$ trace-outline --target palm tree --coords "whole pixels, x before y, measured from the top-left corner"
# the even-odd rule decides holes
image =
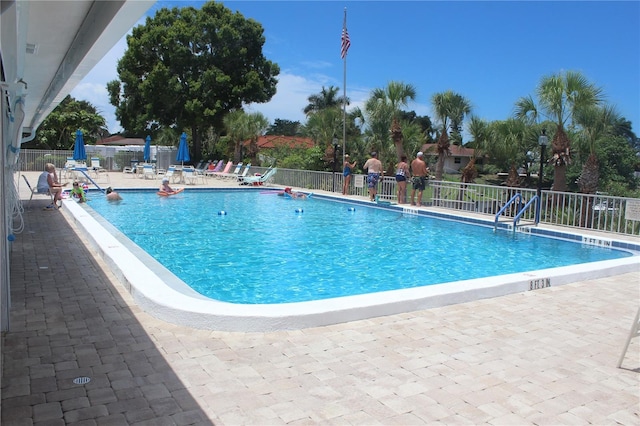
[[[436,118],[441,123],[441,132],[438,138],[437,145],[438,162],[436,168],[436,179],[441,180],[444,173],[444,164],[446,156],[450,155],[450,147],[449,130],[451,130],[455,141],[461,143],[460,130],[465,116],[471,112],[470,102],[462,96],[452,91],[445,91],[447,92],[437,93],[432,96],[432,103]]]
[[[576,121],[581,127],[581,141],[589,153],[588,157],[583,165],[581,174],[577,181],[578,186],[581,193],[591,194],[595,194],[598,188],[599,176],[599,167],[596,152],[597,142],[603,137],[614,134],[616,129],[616,125],[621,118],[613,106],[594,107],[596,106],[580,110],[576,115]]]
[[[565,130],[565,125],[575,126],[575,117],[579,110],[599,105],[602,100],[602,90],[591,83],[579,72],[568,71],[543,77],[537,89],[539,110],[531,97],[520,99],[516,106],[516,117],[528,121],[537,120],[539,113],[543,113],[556,124],[557,128],[551,144],[552,154],[550,161],[554,166],[554,181],[552,189],[556,191],[563,191],[567,190],[566,175],[566,167],[571,162],[570,141]]]
[[[236,163],[241,161],[242,157],[242,145],[247,139],[251,137],[250,124],[247,115],[243,110],[235,110],[227,114],[223,119],[223,123],[227,131],[227,135],[233,143],[234,149],[234,160]]]
[[[248,154],[251,159],[255,163],[258,151],[257,141],[259,137],[265,133],[269,126],[269,121],[261,112],[254,112],[246,115],[247,124],[246,125],[250,141],[249,150]]]
[[[383,89],[374,89],[369,98],[365,103],[364,108],[367,119],[368,133],[374,144],[378,146],[377,151],[384,152],[388,144],[390,134],[394,145],[396,156],[399,161],[404,154],[404,138],[402,134],[401,113],[401,108],[408,105],[410,100],[415,100],[416,96],[416,88],[412,85],[396,81],[392,81]]]
[[[599,163],[596,154],[596,146],[598,141],[609,135],[613,136],[618,122],[620,121],[620,117],[613,106],[603,106],[601,107],[593,106],[579,110],[576,114],[575,119],[582,129],[579,140],[584,151],[588,150],[589,154],[586,161],[583,164],[581,173],[576,182],[581,193],[590,194],[595,194],[598,188],[600,175],[599,170]],[[592,198],[587,198],[586,203],[581,204],[580,226],[590,226]]]
[[[485,155],[490,136],[490,126],[488,122],[475,116],[472,116],[468,125],[468,130],[471,136],[472,140],[470,144],[474,149],[474,156],[463,172],[461,179],[463,182],[468,181],[469,178],[475,179],[478,173],[475,165],[476,159]]]
[[[333,162],[337,157],[334,152],[333,141],[337,134],[340,134],[342,129],[342,114],[339,108],[334,107],[316,111],[310,115],[303,129],[303,134],[313,139],[315,145],[323,148],[325,153],[323,161],[331,164],[331,169],[334,170],[336,166]]]
[[[340,107],[344,104],[349,105],[349,99],[342,96],[337,96],[339,88],[330,85],[328,89],[323,86],[319,94],[312,95],[308,97],[309,104],[304,108],[303,112],[308,116],[316,112],[329,108]]]
[[[400,122],[401,108],[408,106],[408,102],[415,100],[416,94],[416,90],[413,85],[395,81],[390,81],[385,89],[378,88],[373,90],[371,96],[365,105],[365,109],[370,117],[369,121],[376,120],[380,124],[386,121],[390,122],[389,126],[385,130],[391,134],[391,138],[395,146],[397,160],[399,161],[404,152],[403,141],[402,127]]]

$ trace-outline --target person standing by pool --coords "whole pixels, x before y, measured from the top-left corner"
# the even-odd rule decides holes
[[[377,194],[377,188],[378,182],[380,178],[383,173],[383,167],[381,162],[378,158],[377,152],[371,152],[371,158],[368,159],[363,166],[363,169],[366,169],[368,174],[367,179],[368,188],[370,201],[374,201]]]
[[[416,158],[411,162],[412,180],[411,205],[416,205],[414,201],[416,190],[418,193],[418,198],[417,205],[420,206],[422,205],[422,198],[423,192],[426,186],[427,178],[429,172],[426,164],[423,159],[423,152],[418,152]]]
[[[398,204],[406,204],[406,196],[407,178],[410,174],[409,166],[407,163],[407,158],[404,154],[400,161],[396,166],[396,179],[398,187]]]
[[[348,190],[352,174],[357,162],[349,163],[349,155],[345,153],[345,160],[343,166],[343,177],[344,179],[342,195],[348,195]]]

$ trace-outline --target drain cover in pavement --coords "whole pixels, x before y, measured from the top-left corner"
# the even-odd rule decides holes
[[[80,385],[89,383],[91,379],[88,377],[80,377],[73,379],[73,383],[76,384]]]

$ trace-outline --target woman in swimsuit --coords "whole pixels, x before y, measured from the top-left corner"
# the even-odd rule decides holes
[[[409,166],[407,162],[407,157],[403,155],[400,162],[396,166],[396,179],[398,187],[398,204],[406,204],[406,195],[407,181],[407,177],[410,173]]]
[[[346,153],[345,157],[343,173],[344,180],[342,195],[348,195],[348,191],[353,170],[358,162],[349,163],[349,155]]]

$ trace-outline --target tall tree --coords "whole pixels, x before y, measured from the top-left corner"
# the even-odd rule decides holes
[[[332,165],[332,170],[335,166],[333,164],[334,154],[333,139],[337,137],[342,131],[342,111],[337,107],[323,109],[315,112],[310,115],[302,133],[313,139],[315,144],[324,150],[324,161]]]
[[[269,121],[262,113],[258,112],[254,112],[247,115],[247,127],[249,135],[250,144],[249,145],[249,156],[255,164],[257,158],[258,148],[257,142],[259,137],[263,135],[266,131],[269,125]]]
[[[224,115],[228,112],[239,109],[246,103],[269,101],[275,93],[279,66],[263,57],[262,48],[265,42],[262,25],[251,19],[246,19],[239,13],[234,13],[218,2],[208,1],[199,9],[188,7],[159,10],[154,17],[148,17],[145,24],[134,28],[127,40],[128,47],[117,68],[119,80],[110,81],[107,86],[111,104],[116,107],[116,115],[127,132],[143,134],[154,125],[190,129],[195,160],[201,158],[201,137],[210,127],[221,128]]]
[[[409,101],[415,100],[416,96],[416,90],[413,85],[391,80],[384,89],[380,88],[374,89],[369,99],[365,105],[365,109],[370,117],[369,122],[371,123],[372,119],[382,121],[390,120],[390,124],[387,129],[395,146],[397,160],[399,161],[404,154],[402,127],[400,121],[402,112],[401,108],[408,106]],[[384,117],[384,114],[390,114],[389,117]]]
[[[614,135],[616,129],[616,125],[620,120],[620,116],[612,106],[592,106],[579,110],[576,114],[575,119],[581,128],[580,138],[589,154],[586,160],[583,164],[582,171],[577,181],[580,192],[588,194],[595,194],[598,189],[599,179],[599,163],[596,151],[596,147],[601,138]]]
[[[334,86],[329,86],[329,88],[322,87],[321,92],[317,94],[311,95],[308,98],[309,104],[302,111],[308,116],[316,112],[329,108],[339,107],[342,108],[343,104],[349,105],[349,99],[342,96],[338,96],[339,88]]]
[[[602,100],[602,90],[591,83],[580,72],[568,71],[543,77],[537,89],[538,107],[531,97],[521,98],[516,105],[516,117],[530,122],[537,120],[540,114],[544,114],[547,118],[555,122],[557,128],[551,143],[552,155],[550,161],[554,166],[554,181],[552,189],[556,191],[566,191],[567,187],[566,176],[566,169],[571,160],[571,143],[566,131],[567,124],[572,127],[576,125],[574,121],[576,113],[581,109],[599,105]]]
[[[90,102],[75,99],[68,94],[57,107],[50,113],[39,127],[36,136],[33,141],[26,143],[23,147],[41,149],[71,149],[75,140],[75,133],[78,129],[83,132],[85,143],[94,144],[104,137],[108,136],[105,119]]]
[[[450,155],[450,147],[451,139],[448,132],[451,131],[454,142],[462,143],[460,132],[465,115],[471,114],[471,104],[465,97],[452,91],[445,91],[447,92],[435,93],[432,97],[432,103],[436,118],[440,123],[440,133],[437,143],[437,148],[438,159],[436,169],[436,179],[441,180],[444,173],[444,163],[447,156]]]
[[[267,135],[290,136],[295,136],[300,133],[301,125],[300,121],[294,121],[282,119],[275,119],[273,124],[268,128],[266,133]]]
[[[257,147],[256,143],[259,136],[262,135],[268,126],[268,121],[263,114],[256,112],[248,114],[241,110],[236,110],[226,115],[223,120],[225,128],[227,132],[227,137],[232,141],[234,148],[234,160],[236,163],[242,161],[242,149],[245,142],[250,140],[249,155],[255,158],[257,151]]]

